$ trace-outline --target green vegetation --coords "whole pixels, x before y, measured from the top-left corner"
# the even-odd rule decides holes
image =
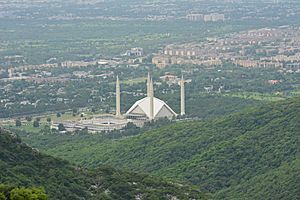
[[[147,79],[147,77],[140,77],[142,78],[138,78],[126,80],[121,82],[121,84],[127,84],[131,85],[134,84],[138,84],[145,83]]]
[[[298,158],[294,160],[294,161],[282,164],[280,167],[271,170],[264,174],[256,176],[256,177],[249,180],[245,180],[239,185],[224,190],[217,194],[217,199],[262,199],[263,196],[265,200],[266,199],[300,199],[299,187],[299,183],[300,179],[299,175],[300,167],[300,159]]]
[[[0,185],[0,200],[47,200],[48,198],[43,189],[31,187],[32,188],[23,188],[25,187],[20,188],[12,186],[1,184]]]
[[[300,90],[295,91],[291,92],[292,94],[296,95],[300,95]]]
[[[298,189],[300,185],[299,176],[300,136],[300,98],[287,99],[289,100],[270,103],[258,108],[249,109],[244,112],[206,121],[184,122],[170,125],[143,133],[133,137],[116,139],[96,139],[100,136],[82,135],[67,136],[35,135],[24,137],[27,142],[48,153],[78,163],[95,167],[101,164],[108,164],[119,168],[137,171],[148,172],[165,177],[189,182],[215,194],[216,199],[229,199],[241,197],[245,199],[283,199],[297,198],[300,194]]]
[[[227,96],[237,97],[247,99],[252,99],[262,101],[276,101],[283,100],[286,98],[281,95],[273,95],[260,93],[254,92],[240,92],[242,93],[236,93],[230,94]]]
[[[148,199],[168,199],[171,197],[176,197],[180,199],[206,199],[207,197],[194,188],[172,182],[167,182],[159,178],[147,175],[143,175],[131,172],[131,173],[112,169],[112,168],[101,166],[94,170],[90,170],[82,167],[74,166],[65,161],[42,154],[21,142],[20,138],[13,133],[0,129],[0,183],[17,185],[22,187],[41,186],[45,189],[50,199],[62,199],[67,200],[84,199],[105,199],[118,200],[133,199],[139,196]],[[34,196],[29,199],[35,200],[46,199],[42,190],[20,188],[12,191],[10,195],[19,200],[18,195],[23,193],[29,196]],[[5,187],[1,185],[0,190],[0,198],[4,199],[2,194]],[[36,195],[41,196],[41,198],[36,198]]]

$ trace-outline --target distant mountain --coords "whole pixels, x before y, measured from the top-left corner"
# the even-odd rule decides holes
[[[42,154],[26,145],[22,143],[20,139],[13,133],[0,129],[0,183],[21,186],[42,186],[46,191],[50,199],[76,200],[77,199],[109,199],[113,200],[122,199],[196,199],[205,199],[208,198],[193,188],[183,185],[165,181],[159,178],[153,177],[148,175],[144,175],[116,170],[108,167],[100,167],[95,170],[90,170],[83,168],[74,166],[63,160],[58,159]],[[0,185],[1,193],[3,186]]]
[[[108,140],[100,143],[82,140],[73,142],[71,138],[67,142],[53,146],[53,148],[46,151],[52,154],[67,158],[70,160],[96,166],[100,164],[108,164],[120,168],[135,171],[150,172],[154,174],[183,181],[187,181],[213,193],[217,199],[300,199],[300,98],[295,98],[268,104],[258,108],[249,109],[244,112],[208,121],[186,122],[178,123],[141,134],[137,136],[115,140]]]

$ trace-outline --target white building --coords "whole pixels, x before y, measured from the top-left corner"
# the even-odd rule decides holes
[[[131,50],[126,51],[125,55],[130,56],[143,56],[144,53],[143,48],[135,47],[136,48],[131,48]]]
[[[140,119],[145,119],[154,120],[165,117],[170,118],[176,117],[177,115],[164,101],[154,97],[153,82],[151,77],[150,79],[150,75],[148,75],[147,88],[147,97],[144,98],[135,102],[131,108],[127,111],[125,115],[127,118]]]
[[[205,22],[210,22],[210,21],[214,22],[221,21],[225,21],[225,15],[223,14],[215,13],[211,13],[213,14],[204,15],[204,16],[203,18]]]
[[[131,117],[139,117],[137,116],[145,117],[149,119],[151,119],[150,104],[150,98],[152,97],[146,97],[142,99],[137,101],[126,113],[126,116],[130,118]],[[171,118],[172,118],[178,115],[163,101],[159,99],[154,97],[153,100],[153,119],[164,118],[164,117]]]
[[[192,13],[187,15],[186,14],[186,19],[190,21],[202,21],[203,19],[203,14]]]

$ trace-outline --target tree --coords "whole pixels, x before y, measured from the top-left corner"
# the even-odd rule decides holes
[[[18,119],[14,122],[16,122],[16,127],[18,127],[22,126],[21,120],[19,119]]]
[[[39,188],[32,187],[30,188],[20,188],[13,186],[0,184],[0,200],[47,200],[48,198],[43,189]]]
[[[61,131],[65,131],[66,130],[64,125],[61,123],[58,125],[58,130]]]
[[[78,113],[78,109],[77,108],[73,108],[72,110],[73,114],[77,114]]]
[[[138,128],[134,123],[130,122],[128,123],[127,124],[125,128],[126,129],[134,129]]]
[[[56,114],[57,118],[61,117],[61,113],[58,113]]]
[[[28,116],[25,117],[25,118],[28,122],[32,121],[32,117]]]
[[[6,198],[9,198],[10,191],[14,189],[16,187],[9,185],[0,184],[0,193],[3,193]]]
[[[47,119],[48,124],[49,123],[51,122],[51,118],[49,116]]]
[[[39,121],[34,121],[33,123],[33,127],[38,128],[40,125]]]
[[[4,194],[2,193],[0,193],[0,200],[6,200],[6,198]]]
[[[10,199],[13,200],[46,200],[48,199],[46,194],[45,194],[44,190],[37,188],[14,188],[10,193]]]

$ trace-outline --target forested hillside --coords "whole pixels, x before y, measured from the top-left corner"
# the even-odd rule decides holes
[[[85,140],[66,140],[45,150],[51,154],[59,156],[75,162],[93,166],[101,164],[108,164],[116,167],[135,171],[150,172],[154,174],[183,181],[187,181],[213,193],[220,199],[229,199],[240,197],[247,199],[300,199],[300,175],[299,171],[300,145],[300,97],[273,103],[257,108],[250,109],[244,112],[208,121],[198,122],[183,122],[170,125],[129,138],[114,140],[97,141]]]
[[[162,179],[153,177],[148,175],[143,175],[121,171],[118,171],[108,167],[100,167],[94,170],[90,170],[80,167],[76,167],[65,161],[42,154],[26,145],[22,143],[20,139],[14,134],[0,129],[0,183],[19,186],[36,186],[45,188],[46,192],[50,199],[62,199],[66,200],[85,199],[133,199],[137,198],[144,199],[169,199],[173,197],[181,199],[207,199],[199,191],[190,187],[170,182],[163,181]],[[4,196],[1,192],[9,191],[0,185],[0,197],[3,198]]]

